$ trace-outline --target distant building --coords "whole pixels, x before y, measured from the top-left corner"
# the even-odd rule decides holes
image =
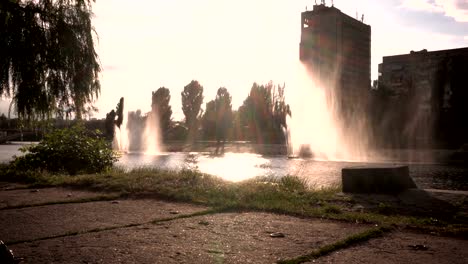
[[[380,130],[395,131],[394,137],[409,139],[413,142],[399,142],[405,145],[429,145],[433,143],[439,143],[443,145],[455,146],[467,141],[468,129],[468,48],[455,49],[434,51],[430,52],[426,50],[416,52],[412,51],[408,54],[383,57],[383,61],[379,66],[378,92],[381,98],[376,107],[385,107],[386,111],[380,110],[380,116],[375,118],[381,121]]]
[[[361,106],[369,91],[371,83],[371,27],[358,20],[351,17],[343,13],[338,9],[333,6],[329,7],[322,3],[314,6],[312,11],[306,11],[301,14],[301,27],[300,60],[307,65],[314,78],[320,81],[326,88],[335,88],[332,94],[336,103],[338,103],[344,114],[356,111],[357,106]]]

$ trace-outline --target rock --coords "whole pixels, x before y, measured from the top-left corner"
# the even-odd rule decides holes
[[[313,158],[313,154],[309,144],[301,144],[300,147],[298,156],[302,158]]]
[[[278,232],[273,232],[275,233],[271,233],[270,236],[270,237],[275,238],[283,238],[286,236],[282,233]]]
[[[356,193],[398,193],[411,188],[417,188],[414,182],[409,175],[409,166],[387,165],[385,166],[376,166],[356,167],[342,168],[342,184],[343,192]]]

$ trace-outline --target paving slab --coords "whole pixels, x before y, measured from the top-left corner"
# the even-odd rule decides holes
[[[52,202],[67,202],[80,199],[93,198],[104,196],[108,196],[117,195],[116,193],[101,193],[88,191],[84,191],[67,188],[51,188],[29,189],[24,188],[20,189],[6,189],[0,190],[0,209],[15,206],[34,205]]]
[[[193,217],[165,222],[79,235],[18,244],[10,246],[17,256],[25,258],[23,263],[273,263],[281,259],[290,258],[307,253],[322,246],[344,238],[355,233],[364,231],[370,226],[314,219],[303,219],[290,216],[249,212],[247,213],[226,213]]]
[[[158,201],[149,199],[135,200],[129,199],[125,200],[104,201],[73,204],[62,204],[32,207],[10,210],[0,210],[0,239],[7,243],[10,241],[27,240],[31,240],[46,237],[59,235],[71,232],[78,232],[98,228],[103,228],[121,225],[143,223],[156,219],[172,217],[176,214],[188,214],[207,209],[206,207],[177,203],[173,203]]]
[[[464,264],[468,263],[468,240],[441,237],[430,235],[401,232],[395,232],[381,238],[373,239],[362,244],[342,250],[334,252],[327,256],[322,257],[307,263],[343,263],[350,264],[365,263],[394,264],[401,263],[426,264],[431,263]]]

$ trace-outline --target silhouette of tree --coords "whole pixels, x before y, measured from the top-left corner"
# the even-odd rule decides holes
[[[285,84],[282,86],[277,86],[276,91],[274,88],[273,92],[274,92],[272,97],[273,101],[273,116],[274,136],[275,140],[283,142],[286,139],[284,138],[286,131],[287,127],[286,118],[288,115],[291,116],[291,110],[289,105],[285,101]]]
[[[152,92],[152,112],[157,113],[162,133],[165,134],[168,132],[171,126],[172,120],[171,121],[172,112],[170,104],[170,98],[171,98],[169,89],[164,87],[160,87],[156,92]]]
[[[197,82],[199,81],[192,80],[189,84],[185,86],[183,92],[181,93],[182,97],[182,109],[185,116],[185,120],[188,131],[188,140],[193,141],[196,136],[198,127],[199,119],[201,115],[201,105],[203,101],[203,87]]]
[[[285,85],[275,87],[271,82],[265,85],[259,85],[255,82],[252,87],[249,95],[239,109],[241,127],[248,129],[243,134],[249,139],[259,143],[285,143],[285,138],[284,131],[286,128],[286,116],[291,114],[290,106],[286,104],[284,95]]]
[[[146,121],[148,117],[148,115],[142,115],[142,113],[140,109],[139,109],[135,111],[129,111],[128,113],[127,128],[133,133],[129,133],[129,139],[128,146],[129,150],[141,150],[143,146],[142,145],[142,141],[146,124]]]
[[[116,115],[115,110],[111,110],[110,112],[106,114],[105,125],[105,134],[107,139],[112,140],[114,136],[115,130],[115,121]]]
[[[0,95],[12,96],[19,116],[30,118],[34,116],[46,117],[58,109],[75,109],[76,118],[81,119],[86,104],[91,103],[100,90],[98,75],[100,68],[94,46],[91,21],[91,0],[11,0],[0,2]]]
[[[123,123],[124,113],[124,99],[125,98],[121,97],[118,104],[117,103],[116,110],[117,120],[115,120],[115,125],[117,125],[120,129],[121,124]]]
[[[115,126],[119,127],[119,130],[123,121],[124,105],[124,99],[122,96],[116,107],[116,110],[110,110],[112,111],[106,114],[105,125],[106,132],[105,134],[108,139],[112,139],[114,136],[115,130]]]
[[[215,101],[216,121],[216,132],[217,148],[216,152],[218,152],[221,140],[222,142],[223,152],[224,150],[224,146],[229,128],[232,126],[232,98],[226,88],[220,87],[217,92]]]
[[[205,110],[201,122],[203,134],[204,139],[210,140],[214,140],[216,136],[216,107],[215,102],[216,101],[212,100],[207,103],[206,104]]]

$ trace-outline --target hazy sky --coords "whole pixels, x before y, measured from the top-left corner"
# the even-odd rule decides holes
[[[180,105],[182,88],[194,78],[204,86],[204,107],[206,102],[213,99],[219,87],[226,86],[233,97],[233,106],[236,110],[247,96],[253,82],[265,83],[271,80],[276,83],[286,83],[286,97],[294,95],[294,87],[288,85],[298,62],[300,35],[300,15],[307,7],[310,11],[315,1],[306,0],[97,0],[93,10],[95,14],[94,25],[99,36],[97,47],[103,69],[101,76],[102,92],[95,105],[101,110],[95,116],[100,118],[115,107],[120,97],[126,97],[126,110],[140,109],[144,112],[150,111],[151,93],[163,85],[171,90],[171,103],[175,119],[182,119]],[[408,53],[412,50],[432,50],[468,47],[468,0],[335,0],[334,5],[343,12],[353,17],[364,15],[364,22],[372,26],[372,79],[377,79],[377,64],[381,62],[382,56]]]

